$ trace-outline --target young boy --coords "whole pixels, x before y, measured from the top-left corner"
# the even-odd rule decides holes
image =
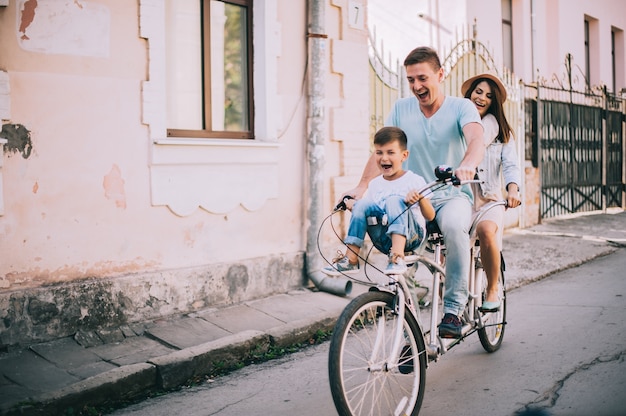
[[[366,195],[360,200],[346,200],[346,207],[352,211],[348,233],[344,242],[347,247],[346,253],[333,260],[333,264],[321,270],[328,275],[351,274],[359,271],[358,255],[367,231],[376,248],[389,255],[389,262],[384,272],[388,274],[404,273],[407,268],[404,262],[404,253],[418,247],[425,235],[425,220],[435,219],[435,212],[430,200],[430,190],[421,196],[417,191],[426,185],[424,178],[410,171],[403,170],[402,164],[408,158],[407,137],[402,129],[395,127],[383,127],[375,134],[374,141],[376,163],[382,173],[369,183]]]

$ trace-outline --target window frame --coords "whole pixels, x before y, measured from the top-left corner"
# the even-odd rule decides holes
[[[513,71],[514,61],[514,53],[513,30],[513,7],[512,0],[501,0],[502,28],[503,52],[503,62],[504,66]],[[505,2],[508,13],[505,17]]]
[[[584,50],[585,72],[585,85],[588,90],[590,89],[591,81],[591,59],[590,57],[591,53],[590,48],[591,50],[590,31],[590,23],[589,19],[585,18],[584,21]]]
[[[167,137],[176,138],[208,138],[231,139],[254,139],[254,107],[253,58],[254,54],[253,47],[253,0],[201,0],[202,33],[202,60],[203,118],[204,130],[167,128]],[[247,86],[247,106],[248,130],[234,131],[227,131],[207,129],[206,126],[211,126],[211,97],[210,90],[206,87],[211,85],[211,54],[209,49],[211,44],[210,31],[207,26],[210,21],[210,1],[217,1],[246,8],[246,61],[247,72],[246,76]]]

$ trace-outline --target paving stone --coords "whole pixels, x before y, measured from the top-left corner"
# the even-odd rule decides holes
[[[220,327],[233,334],[247,330],[254,329],[262,331],[278,326],[284,323],[284,322],[247,305],[240,305],[229,307],[222,310],[213,310],[205,312],[199,312],[196,315]]]
[[[79,367],[67,369],[69,373],[79,378],[84,379],[118,368],[118,365],[101,360],[96,362],[86,364]]]
[[[253,308],[284,322],[291,322],[309,317],[313,314],[318,314],[324,312],[321,308],[306,303],[299,296],[281,295],[278,295],[263,299],[245,303]]]
[[[85,365],[101,361],[101,358],[88,349],[85,348],[79,344],[72,338],[64,338],[52,341],[31,346],[30,349],[47,360],[62,368],[76,368]]]
[[[146,334],[176,348],[182,349],[212,341],[226,336],[231,335],[229,332],[203,319],[197,318],[184,318],[175,321],[158,324],[146,330]]]
[[[95,332],[89,331],[80,330],[74,335],[74,339],[81,345],[86,348],[92,347],[103,344],[103,341],[97,336]]]
[[[16,353],[7,355],[0,360],[0,374],[4,375],[8,380],[21,386],[24,386],[36,391],[43,392],[69,385],[80,379],[70,374],[66,370],[61,369],[29,350],[23,350]]]
[[[101,329],[96,331],[97,334],[102,340],[105,344],[109,343],[118,342],[122,341],[125,337],[121,329],[117,328],[109,328],[105,329]]]
[[[138,335],[133,331],[129,325],[123,325],[121,326],[120,327],[120,331],[121,330],[125,338],[136,336]]]
[[[340,297],[329,293],[323,292],[318,293],[307,291],[296,291],[289,294],[294,298],[295,301],[301,302],[301,304],[312,312],[316,312],[317,310],[328,311],[342,310],[354,296],[344,297]]]
[[[131,323],[133,324],[129,324],[129,328],[138,336],[140,336],[144,335],[146,328],[146,324],[144,323]]]
[[[37,394],[37,392],[25,387],[12,384],[6,385],[0,385],[0,409],[7,409],[21,402],[25,402],[31,397]]]
[[[92,352],[104,360],[119,366],[145,362],[152,358],[167,354],[175,350],[164,345],[155,340],[144,337],[127,338],[118,343],[108,344],[92,348]]]

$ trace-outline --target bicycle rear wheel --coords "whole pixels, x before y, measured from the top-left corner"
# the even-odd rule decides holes
[[[420,328],[412,314],[407,309],[403,322],[399,322],[394,306],[395,297],[392,293],[374,291],[363,294],[352,300],[343,311],[335,326],[330,344],[328,369],[332,396],[339,415],[417,415],[421,406],[424,394],[427,357],[424,341]],[[399,359],[395,362],[389,362],[393,342],[394,330],[399,323],[403,327],[404,344],[398,353]]]
[[[500,307],[498,311],[492,312],[484,312],[482,316],[484,327],[478,330],[478,334],[481,344],[486,351],[491,353],[497,351],[500,347],[502,343],[504,335],[506,322],[506,295],[504,275],[504,260],[501,256],[501,263],[500,274],[498,280],[498,296],[500,300]],[[484,301],[487,284],[486,275],[483,270],[482,274],[483,284],[482,282],[483,291],[482,296]]]

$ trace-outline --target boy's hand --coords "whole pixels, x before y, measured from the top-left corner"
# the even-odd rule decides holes
[[[344,195],[339,203],[335,206],[334,211],[335,212],[348,209],[348,210],[352,210],[355,201],[353,197],[349,195]]]
[[[416,191],[414,190],[415,191],[410,191],[406,196],[405,201],[408,205],[412,205],[416,203],[421,199],[422,199],[422,195]]]
[[[355,200],[357,200],[361,198],[367,189],[367,186],[363,187],[362,186],[358,186],[353,189],[344,193],[341,197],[336,206],[335,209],[336,210],[346,209],[351,210],[353,206]],[[354,200],[348,205],[346,202],[349,200]]]

